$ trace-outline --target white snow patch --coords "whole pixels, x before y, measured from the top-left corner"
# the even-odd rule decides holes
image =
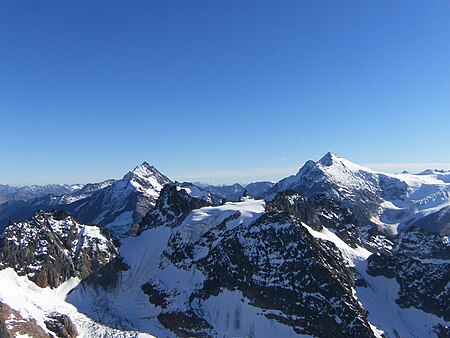
[[[312,236],[316,238],[334,243],[348,263],[352,267],[356,265],[356,261],[366,260],[372,253],[366,249],[359,246],[356,249],[351,247],[347,244],[334,233],[328,229],[324,227],[321,231],[316,231],[306,224],[302,222],[302,224],[308,231]]]
[[[374,277],[367,274],[366,270],[367,266],[367,262],[359,262],[356,268],[369,285],[366,287],[357,287],[356,292],[357,298],[368,312],[368,318],[371,324],[382,330],[387,337],[415,337],[419,338],[433,336],[432,331],[434,326],[438,324],[446,325],[450,324],[437,316],[430,314],[416,308],[401,308],[395,302],[399,290],[399,286],[395,279],[389,279],[382,276]]]
[[[241,202],[228,202],[221,206],[205,207],[192,211],[186,218],[180,226],[178,230],[181,234],[182,239],[187,242],[194,242],[201,238],[208,230],[224,221],[227,218],[239,211],[240,215],[237,219],[227,222],[227,228],[230,229],[241,224],[247,226],[265,212],[265,200],[257,200],[250,198],[243,198]]]

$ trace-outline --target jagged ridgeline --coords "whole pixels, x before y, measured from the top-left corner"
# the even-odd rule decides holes
[[[188,182],[174,182],[145,162],[119,179],[84,185],[39,187],[16,189],[0,186],[0,216],[4,228],[0,240],[0,337],[368,337],[449,337],[450,292],[448,285],[450,278],[450,172],[430,170],[417,174],[388,174],[375,172],[329,153],[317,162],[309,161],[294,175],[277,182],[254,182],[248,185],[212,186]]]

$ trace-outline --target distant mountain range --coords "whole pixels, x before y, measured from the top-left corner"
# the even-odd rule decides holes
[[[82,188],[84,186],[79,184],[69,185],[60,185],[56,184],[46,185],[41,186],[37,185],[18,187],[0,184],[0,205],[8,201],[28,201],[35,198],[40,197],[51,194],[56,195],[70,194]]]
[[[36,210],[50,211],[55,210],[63,210],[73,215],[82,222],[98,224],[114,230],[116,234],[124,234],[134,225],[138,224],[144,215],[154,206],[159,193],[164,185],[173,182],[161,173],[156,168],[145,162],[128,172],[121,180],[107,180],[102,182],[83,185],[57,185],[35,186],[16,188],[4,185],[4,201],[0,206],[0,227],[5,227],[9,221],[22,221],[32,216]],[[214,205],[220,204],[226,201],[238,201],[246,193],[251,196],[258,197],[275,184],[270,182],[256,182],[243,186],[239,184],[218,186],[197,184],[185,182],[179,185],[189,192],[191,196],[203,199]]]
[[[418,174],[390,174],[372,171],[329,152],[318,161],[309,161],[295,174],[276,183],[257,182],[246,185],[213,186],[173,181],[145,162],[119,179],[81,186],[9,187],[0,185],[0,219],[4,228],[0,240],[0,336],[65,337],[424,337],[450,337],[450,171],[428,170]]]

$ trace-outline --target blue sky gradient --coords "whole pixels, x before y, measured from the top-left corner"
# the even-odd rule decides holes
[[[160,1],[17,1],[0,1],[0,183],[16,184],[89,182],[120,176],[141,162],[148,161],[174,179],[198,180],[213,183],[245,182],[266,178],[274,180],[295,172],[307,159],[319,159],[326,151],[332,151],[352,161],[391,171],[435,164],[450,168],[450,2],[446,0],[413,1]]]

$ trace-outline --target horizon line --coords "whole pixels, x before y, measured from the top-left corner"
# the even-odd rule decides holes
[[[203,172],[177,173],[167,174],[168,177],[175,181],[183,182],[185,181],[216,185],[225,185],[235,183],[241,184],[262,181],[276,182],[291,175],[295,175],[303,165],[288,165],[286,166],[260,167],[254,168],[230,169],[223,169]],[[364,163],[363,166],[375,171],[391,173],[400,173],[404,171],[414,174],[416,174],[428,169],[435,170],[450,170],[450,162],[382,162],[380,163]],[[0,185],[6,185],[14,187],[37,186],[41,186],[55,184],[63,185],[84,184],[100,182],[112,179],[110,178],[96,180],[87,180],[71,181],[76,183],[58,183],[54,182],[44,183],[26,183],[19,184],[0,182]],[[221,183],[217,179],[224,179]]]

